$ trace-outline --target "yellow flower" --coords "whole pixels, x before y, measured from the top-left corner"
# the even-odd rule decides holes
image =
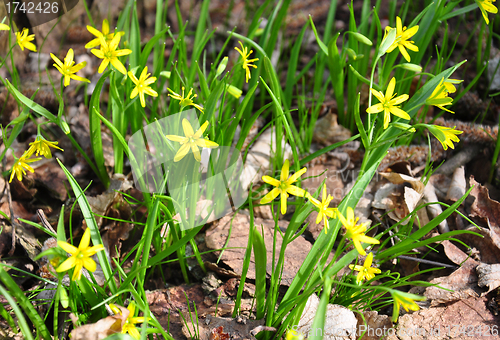
[[[64,151],[64,150],[57,146],[58,142],[53,142],[45,140],[41,135],[37,135],[35,142],[30,143],[30,147],[27,151],[29,155],[31,155],[36,152],[36,156],[41,155],[45,157],[46,158],[52,158],[50,147],[59,149],[60,150]]]
[[[391,113],[401,118],[405,119],[410,120],[410,116],[406,112],[402,110],[397,106],[408,99],[409,97],[407,94],[401,95],[393,99],[396,94],[394,94],[396,79],[393,77],[389,83],[386,92],[385,96],[381,91],[377,91],[372,88],[371,91],[374,96],[381,102],[371,106],[365,111],[372,114],[384,111],[384,130],[388,127],[389,123],[391,120],[390,115]]]
[[[463,80],[451,79],[449,78],[443,82],[443,84],[448,92],[449,93],[455,93],[456,91],[456,89],[455,85],[463,82]]]
[[[269,176],[263,176],[262,179],[265,183],[267,183],[276,187],[269,192],[261,199],[260,204],[266,204],[272,201],[279,195],[281,200],[281,213],[284,215],[287,209],[287,201],[289,194],[291,194],[302,198],[305,194],[305,190],[297,187],[291,184],[297,181],[299,177],[307,171],[305,167],[300,170],[293,175],[288,178],[289,174],[289,162],[290,161],[286,160],[282,168],[280,176],[280,180],[278,180]]]
[[[91,51],[94,55],[103,60],[98,70],[99,73],[103,73],[110,62],[117,70],[123,74],[127,74],[127,70],[122,63],[118,58],[132,53],[130,49],[117,50],[121,37],[119,34],[116,34],[108,45],[103,36],[99,37],[101,44],[100,49],[92,49]]]
[[[33,153],[30,153],[28,148],[28,151],[25,151],[21,157],[15,161],[14,166],[13,164],[11,175],[9,180],[9,184],[13,179],[15,175],[19,181],[22,182],[22,176],[26,174],[25,169],[31,172],[32,173],[34,173],[34,169],[29,165],[28,164],[42,159],[40,158],[30,158],[32,154]]]
[[[286,336],[286,340],[304,340],[304,335],[301,333],[300,333],[293,329],[289,329],[287,332]]]
[[[381,273],[381,270],[377,268],[373,268],[371,267],[373,260],[373,253],[370,252],[366,258],[364,263],[362,266],[356,265],[349,265],[349,268],[352,270],[358,271],[357,280],[358,282],[362,282],[364,279],[369,280],[374,279],[375,275]]]
[[[126,334],[126,333],[130,334],[133,338],[138,339],[140,339],[140,334],[138,330],[135,326],[135,324],[139,323],[143,323],[146,319],[143,317],[138,317],[134,316],[135,314],[135,302],[132,301],[127,308],[129,311],[129,315],[125,321],[125,324],[123,325],[121,333]]]
[[[102,28],[102,32],[99,31],[93,27],[87,25],[87,30],[97,38],[95,38],[85,45],[85,48],[92,48],[97,47],[102,44],[101,43],[100,38],[102,36],[108,44],[111,42],[115,35],[115,33],[114,32],[110,33],[109,27],[109,23],[107,19],[103,20]],[[116,35],[118,35],[122,36],[126,33],[122,31],[116,33]]]
[[[152,77],[148,79],[150,73],[147,73],[148,67],[146,66],[143,70],[138,80],[135,75],[130,71],[127,73],[136,86],[132,92],[130,98],[132,99],[139,95],[142,108],[145,107],[145,93],[156,98],[159,94],[148,86],[152,84],[156,81],[157,77]]]
[[[475,0],[481,12],[486,23],[487,24],[489,24],[489,20],[487,15],[487,11],[488,12],[495,14],[499,11],[498,10],[492,3],[496,1],[497,0]]]
[[[366,255],[366,253],[362,247],[361,242],[372,244],[380,244],[379,240],[365,235],[367,227],[367,222],[360,225],[357,225],[359,218],[354,216],[354,210],[350,207],[348,207],[346,217],[344,217],[338,210],[337,215],[343,225],[346,229],[345,237],[352,239],[354,245],[358,252],[362,255]]]
[[[86,66],[86,61],[75,65],[75,61],[73,60],[74,56],[74,51],[70,48],[65,58],[64,59],[64,63],[53,54],[50,52],[52,59],[57,63],[52,65],[64,76],[64,86],[68,86],[70,83],[70,79],[72,79],[80,81],[84,81],[90,83],[90,80],[76,75],[74,74],[76,73]]]
[[[166,135],[167,139],[180,143],[181,145],[174,158],[174,163],[179,161],[186,156],[190,148],[194,155],[195,161],[201,161],[201,156],[198,147],[207,148],[216,148],[220,145],[212,141],[206,139],[202,137],[203,134],[208,126],[208,121],[205,122],[195,133],[191,125],[188,120],[184,118],[182,122],[185,137],[174,135]]]
[[[246,72],[246,81],[248,84],[248,81],[251,77],[250,71],[250,67],[257,68],[257,66],[250,63],[260,60],[258,59],[260,58],[248,59],[251,53],[252,55],[253,51],[251,49],[249,53],[247,47],[244,47],[240,40],[239,43],[242,49],[240,49],[237,47],[234,48],[240,53],[241,57],[242,55],[243,63],[242,67]]]
[[[455,130],[456,125],[452,128],[434,125],[426,125],[429,130],[440,142],[445,150],[449,147],[454,148],[453,142],[458,143],[460,140],[456,135],[464,133],[463,131]]]
[[[408,312],[409,310],[416,311],[421,308],[416,304],[414,300],[421,301],[425,300],[425,297],[417,295],[396,290],[390,290],[393,298],[393,314],[392,321],[395,322],[397,321],[399,315],[400,307],[401,305]]]
[[[166,89],[172,93],[173,94],[167,94],[172,98],[180,101],[181,110],[187,106],[193,106],[203,113],[204,111],[203,107],[193,102],[192,98],[196,98],[197,96],[196,94],[192,95],[193,89],[191,88],[186,97],[184,97],[184,93],[185,89],[183,86],[181,90],[182,90],[181,95],[173,91],[169,88]]]
[[[103,245],[101,244],[91,247],[89,247],[90,239],[90,229],[87,227],[83,235],[78,248],[64,241],[58,241],[58,245],[64,250],[72,255],[72,256],[66,259],[56,270],[56,272],[64,272],[74,267],[75,267],[72,278],[73,281],[79,280],[81,277],[83,266],[89,271],[93,273],[96,269],[96,262],[91,258],[96,252],[104,249]]]
[[[406,48],[414,52],[418,52],[418,46],[414,45],[413,41],[407,40],[417,33],[419,26],[414,26],[408,30],[406,26],[402,27],[402,22],[400,17],[396,17],[396,38],[393,44],[388,48],[387,53],[392,52],[397,46],[405,59],[410,63],[411,59],[406,49]],[[385,32],[386,36],[389,31],[394,28],[387,26]]]
[[[326,186],[324,184],[322,194],[322,200],[321,202],[313,197],[309,195],[307,197],[319,210],[316,220],[316,224],[319,224],[323,218],[324,224],[324,229],[326,234],[329,226],[328,223],[328,217],[334,218],[336,214],[336,208],[328,208],[330,203],[333,198],[331,195],[327,195]]]
[[[0,31],[5,30],[7,31],[11,29],[10,28],[8,25],[1,23],[0,24]]]
[[[24,47],[25,48],[34,52],[36,52],[36,46],[32,43],[30,42],[35,39],[35,35],[34,34],[30,35],[28,35],[29,31],[27,28],[24,28],[22,32],[16,32],[16,36],[17,42],[21,49],[24,51]]]
[[[427,98],[425,103],[428,105],[433,105],[441,109],[449,112],[454,114],[454,112],[444,107],[444,105],[451,105],[453,101],[453,98],[448,97],[450,85],[454,87],[450,81],[448,85],[444,81],[443,77],[440,82],[429,97]],[[452,93],[456,91],[450,92]]]

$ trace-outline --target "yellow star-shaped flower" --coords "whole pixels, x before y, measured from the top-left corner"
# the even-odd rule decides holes
[[[132,53],[130,49],[117,50],[121,37],[120,35],[116,34],[108,45],[103,36],[99,37],[101,44],[99,49],[92,49],[91,51],[94,55],[103,60],[98,70],[99,73],[103,73],[110,62],[119,72],[125,75],[127,72],[126,68],[118,58]]]
[[[365,278],[368,281],[374,278],[376,273],[377,274],[381,273],[381,270],[377,268],[373,268],[371,267],[373,260],[373,253],[370,252],[366,258],[364,263],[362,266],[356,265],[349,265],[350,270],[358,271],[357,280],[358,282],[362,282]]]
[[[152,89],[149,85],[153,84],[157,78],[153,77],[148,78],[150,75],[150,73],[147,73],[148,67],[146,66],[143,70],[138,80],[135,75],[130,71],[127,73],[136,86],[133,90],[130,97],[132,99],[139,95],[142,108],[146,106],[145,101],[145,93],[153,97],[157,97],[158,93]]]
[[[193,89],[191,88],[188,93],[185,97],[184,94],[185,89],[183,86],[181,89],[181,94],[179,94],[173,91],[169,88],[166,89],[172,94],[167,94],[172,98],[180,101],[181,111],[186,107],[188,106],[192,106],[196,108],[203,113],[204,108],[199,105],[194,103],[192,99],[197,97],[197,94],[192,95]]]
[[[201,156],[198,147],[207,148],[216,148],[220,145],[214,142],[204,138],[202,136],[208,126],[208,121],[205,122],[195,133],[191,125],[188,120],[184,118],[182,122],[185,137],[174,135],[166,135],[167,139],[180,143],[181,145],[174,158],[174,163],[179,161],[186,156],[190,149],[193,151],[194,157],[197,162],[201,161]]]
[[[115,35],[114,31],[110,33],[109,24],[108,20],[104,18],[102,26],[102,32],[99,31],[93,27],[87,25],[87,30],[96,37],[96,38],[92,40],[84,46],[86,47],[84,48],[92,48],[97,47],[102,44],[101,43],[100,38],[102,36],[108,44],[111,42]],[[118,32],[116,32],[116,35],[118,35],[122,36],[126,33],[122,31]]]
[[[488,12],[495,14],[499,11],[498,10],[492,3],[496,1],[497,0],[475,0],[481,12],[486,23],[487,24],[489,24],[489,21],[487,13]]]
[[[58,241],[58,245],[72,256],[68,258],[56,269],[56,272],[64,272],[74,267],[75,267],[72,278],[73,281],[80,280],[83,268],[84,266],[88,271],[93,272],[96,270],[96,263],[91,257],[99,251],[104,250],[104,246],[100,244],[89,248],[90,240],[90,229],[87,227],[83,235],[78,248],[64,241]]]
[[[260,204],[266,204],[272,201],[279,195],[281,200],[281,212],[283,215],[286,214],[287,206],[287,200],[290,194],[300,197],[303,197],[305,194],[305,190],[300,188],[293,185],[292,184],[297,181],[299,177],[307,171],[305,167],[300,170],[293,175],[288,178],[289,174],[289,162],[290,161],[286,160],[282,168],[280,176],[280,180],[278,180],[269,176],[263,176],[262,179],[265,182],[276,187],[268,193],[261,199]]]
[[[449,112],[454,114],[454,112],[444,107],[446,105],[451,105],[453,101],[452,97],[448,97],[448,94],[456,91],[455,87],[451,81],[444,82],[444,78],[442,78],[440,82],[429,97],[427,98],[425,103],[428,105],[433,105],[441,109]],[[453,90],[450,92],[452,86]]]
[[[120,333],[126,334],[126,333],[130,334],[133,338],[138,339],[140,339],[140,333],[136,327],[135,324],[139,323],[143,323],[146,319],[143,317],[139,317],[135,316],[136,306],[135,307],[135,302],[132,301],[127,308],[129,311],[129,315],[126,320],[125,323],[122,328],[122,332]]]
[[[391,113],[401,118],[405,119],[410,120],[411,118],[406,112],[402,110],[397,106],[408,99],[409,97],[407,94],[401,95],[395,98],[393,97],[395,96],[394,91],[396,83],[396,79],[393,77],[389,83],[385,95],[380,91],[376,91],[375,89],[371,89],[372,94],[379,100],[379,103],[371,106],[367,108],[366,112],[371,114],[378,113],[382,111],[384,112],[384,130],[388,127],[389,123],[391,120],[390,115]]]
[[[31,41],[35,40],[35,36],[34,34],[28,35],[29,31],[27,28],[23,28],[22,32],[16,32],[16,39],[18,44],[23,51],[24,51],[24,47],[25,48],[34,52],[37,52],[36,47]]]
[[[413,41],[407,40],[417,33],[419,26],[414,26],[408,30],[406,26],[402,27],[402,22],[400,17],[396,17],[396,38],[393,44],[388,48],[387,53],[392,52],[397,46],[405,59],[410,63],[411,59],[406,49],[416,52],[418,52],[418,46],[414,45]],[[387,26],[385,32],[386,36],[389,31],[394,28]]]
[[[250,67],[257,68],[257,66],[253,64],[250,63],[252,63],[259,60],[259,58],[249,59],[248,59],[253,52],[251,49],[248,53],[248,48],[243,46],[243,45],[240,40],[239,42],[241,49],[240,49],[236,46],[235,48],[239,53],[243,59],[243,63],[242,68],[245,70],[246,74],[246,83],[248,83],[248,80],[251,78]]]
[[[31,155],[32,154],[36,152],[36,156],[41,155],[45,157],[46,158],[52,158],[52,156],[50,148],[56,148],[62,151],[64,151],[64,150],[57,146],[58,142],[53,142],[45,140],[41,135],[37,135],[35,142],[30,143],[30,147],[27,152]]]
[[[397,321],[399,315],[400,307],[401,305],[408,312],[409,310],[416,311],[421,308],[415,303],[415,300],[420,301],[426,300],[424,297],[417,295],[396,290],[390,290],[393,298],[393,314],[392,321],[395,322]]]
[[[34,169],[28,164],[42,159],[40,158],[30,158],[32,154],[33,153],[30,153],[28,148],[28,151],[25,151],[21,157],[15,161],[15,162],[12,168],[11,175],[9,180],[9,184],[13,179],[15,175],[19,181],[22,182],[22,176],[26,174],[25,169],[31,172],[32,173],[34,173]]]
[[[1,23],[0,24],[0,31],[4,30],[6,31],[10,30],[10,27],[8,25]]]
[[[367,222],[360,225],[357,224],[359,218],[354,216],[354,211],[351,207],[347,207],[347,212],[345,217],[337,210],[337,215],[343,225],[346,229],[345,237],[352,239],[354,245],[357,251],[362,255],[366,255],[365,251],[361,245],[361,242],[372,244],[378,244],[381,242],[374,238],[366,236],[365,234],[367,227]]]
[[[447,150],[448,147],[454,149],[454,145],[453,142],[459,143],[460,141],[457,135],[464,132],[459,130],[455,130],[456,125],[452,128],[434,125],[426,125],[429,130],[439,141],[442,145],[444,150]]]
[[[324,229],[326,234],[329,226],[328,223],[328,218],[334,218],[336,214],[336,208],[328,208],[330,203],[333,198],[331,195],[327,195],[326,186],[324,184],[322,192],[322,200],[321,202],[313,197],[307,194],[307,198],[311,201],[312,204],[316,206],[319,210],[316,220],[316,224],[319,224],[323,218],[324,224]]]
[[[52,65],[64,76],[64,86],[68,86],[70,83],[70,79],[72,79],[89,83],[91,82],[88,79],[75,75],[76,73],[86,66],[86,61],[75,65],[75,61],[73,60],[74,56],[74,52],[72,48],[70,48],[65,58],[64,59],[64,63],[53,54],[50,52],[52,59],[57,63]]]

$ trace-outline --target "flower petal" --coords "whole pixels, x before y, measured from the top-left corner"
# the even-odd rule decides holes
[[[85,250],[89,247],[90,241],[90,236],[91,236],[90,232],[90,228],[87,228],[84,233],[80,242],[78,249],[81,251]]]
[[[272,190],[261,199],[260,204],[266,204],[272,201],[280,194],[281,190],[279,188],[275,188]]]
[[[68,258],[60,265],[58,267],[56,270],[56,272],[64,272],[70,269],[76,265],[76,257],[72,256]]]
[[[186,137],[191,137],[194,135],[194,131],[191,125],[187,119],[185,117],[182,122],[182,125],[184,133]]]
[[[97,269],[95,261],[92,258],[88,257],[86,257],[82,259],[83,266],[88,270],[88,271],[93,272]]]
[[[281,172],[280,177],[280,181],[283,182],[287,180],[289,175],[289,161],[287,158],[284,163]]]
[[[77,253],[78,251],[78,249],[74,246],[66,242],[62,241],[58,241],[57,244],[64,250],[68,253],[72,254],[72,255]]]

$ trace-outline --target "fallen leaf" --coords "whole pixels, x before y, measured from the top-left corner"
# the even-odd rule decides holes
[[[228,248],[223,253],[220,259],[234,271],[241,276],[245,251],[247,246],[250,227],[250,219],[248,215],[238,213],[233,220],[233,215],[226,216],[220,220],[206,231],[206,244],[208,248],[215,249]],[[287,284],[291,283],[311,248],[311,244],[302,237],[297,237],[294,241],[287,245],[285,253],[285,258],[284,267],[282,275],[282,284]],[[267,272],[270,276],[272,272],[272,254],[273,237],[275,230],[275,224],[273,220],[264,220],[260,218],[255,218],[254,223],[258,230],[263,226],[264,234],[264,239],[268,254]],[[255,265],[253,253],[246,278],[255,279]],[[277,249],[280,249],[282,242],[282,236],[277,232],[276,243]],[[278,221],[280,229],[285,230],[287,225],[287,221]],[[228,242],[229,233],[231,236]]]
[[[120,315],[118,314],[107,317],[98,321],[98,322],[77,327],[71,331],[70,335],[69,335],[72,340],[100,340],[105,338],[110,335],[117,333],[121,333],[123,327],[129,314],[128,309],[118,305],[116,306],[121,310],[122,314]]]
[[[500,235],[500,203],[494,200],[489,197],[488,189],[475,181],[473,176],[471,176],[470,181],[470,185],[475,187],[471,191],[470,195],[476,198],[474,202],[471,207],[471,212],[470,216],[475,217],[487,218],[489,228],[493,231],[498,235]]]
[[[475,269],[480,263],[470,258],[457,247],[449,241],[443,241],[445,252],[450,259],[457,264],[461,264],[461,267],[448,276],[436,278],[430,281],[430,283],[439,285],[426,288],[424,295],[430,302],[431,306],[435,306],[441,304],[448,303],[471,297],[478,297],[483,291],[477,286],[478,278]]]
[[[484,264],[484,263],[477,266],[476,269],[479,278],[478,283],[479,287],[488,287],[488,291],[482,294],[483,296],[500,286],[500,264]]]
[[[487,302],[487,297],[470,297],[445,306],[423,309],[413,313],[404,315],[399,318],[398,326],[394,329],[387,330],[387,340],[425,340],[429,339],[436,340],[454,339],[455,340],[472,339],[482,340],[498,338],[498,325],[500,318],[493,316],[486,306]]]

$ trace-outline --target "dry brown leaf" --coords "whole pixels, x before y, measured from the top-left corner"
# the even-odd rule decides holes
[[[220,249],[224,247],[228,247],[221,256],[221,260],[241,276],[244,256],[247,246],[250,227],[250,220],[248,215],[238,213],[233,219],[232,215],[225,216],[210,228],[206,231],[206,245],[211,249]],[[297,272],[311,248],[311,244],[302,237],[298,237],[286,247],[284,268],[282,276],[282,284],[288,284],[293,280]],[[269,275],[273,272],[271,263],[272,255],[272,249],[274,230],[274,221],[255,218],[254,223],[259,231],[262,224],[264,232],[264,239],[267,250],[267,271]],[[246,278],[255,279],[255,264],[253,254],[252,255],[249,268]],[[276,248],[280,249],[282,242],[282,236],[278,233],[276,240]],[[279,226],[282,230],[286,229],[287,221],[279,221]],[[231,226],[232,220],[232,229],[230,239],[226,246],[227,240]]]
[[[265,324],[265,320],[251,320],[240,317],[238,318],[224,318],[208,316],[204,319],[194,323],[194,326],[190,319],[183,325],[182,330],[184,335],[188,340],[192,339],[207,340],[227,340],[231,339],[235,340],[254,339],[256,338],[250,332],[257,327]]]
[[[481,287],[488,286],[488,291],[482,294],[483,296],[500,286],[500,264],[491,264],[493,265],[483,263],[476,267],[476,269],[479,279],[477,284]]]
[[[377,311],[364,311],[363,314],[364,320],[358,313],[356,316],[358,323],[357,331],[358,331],[357,335],[360,336],[364,333],[363,337],[359,340],[379,340],[380,338],[379,334],[383,334],[384,329],[389,329],[393,327],[390,317],[386,315],[379,315]]]
[[[328,113],[317,120],[314,130],[313,141],[325,145],[331,145],[338,142],[343,141],[350,138],[351,134],[350,130],[337,123],[337,115],[332,113]]]
[[[105,338],[110,335],[117,333],[121,333],[123,327],[130,312],[127,308],[117,305],[117,307],[121,310],[122,314],[120,315],[116,314],[102,319],[95,323],[85,325],[74,328],[69,335],[72,340],[100,340]],[[73,319],[77,318],[74,315],[72,318]]]
[[[475,218],[475,216],[487,219],[489,228],[493,231],[498,235],[500,235],[500,203],[494,200],[489,197],[488,189],[475,181],[473,176],[471,176],[470,181],[470,185],[475,187],[471,191],[470,195],[476,198],[474,202],[471,207],[471,216]]]
[[[493,264],[500,263],[500,236],[491,230],[484,228],[478,228],[472,225],[466,229],[464,229],[481,235],[482,237],[471,234],[461,234],[454,236],[456,238],[462,241],[470,247],[476,249],[479,253],[480,260],[482,263]]]
[[[433,286],[426,288],[424,295],[425,295],[430,302],[432,307],[440,304],[452,302],[471,297],[478,297],[483,291],[477,286],[478,278],[475,269],[480,263],[469,257],[449,241],[444,241],[443,244],[446,255],[455,263],[463,265],[449,276],[436,278],[430,281],[430,283],[439,285],[439,287]],[[449,291],[439,288],[440,287],[452,290],[453,291]]]
[[[421,310],[410,314],[406,314],[399,318],[398,327],[394,330],[387,331],[388,336],[386,340],[443,340],[447,339],[460,340],[469,339],[482,340],[498,338],[498,325],[500,318],[493,316],[486,306],[487,300],[485,297],[474,298],[470,297],[445,306],[426,309]]]

